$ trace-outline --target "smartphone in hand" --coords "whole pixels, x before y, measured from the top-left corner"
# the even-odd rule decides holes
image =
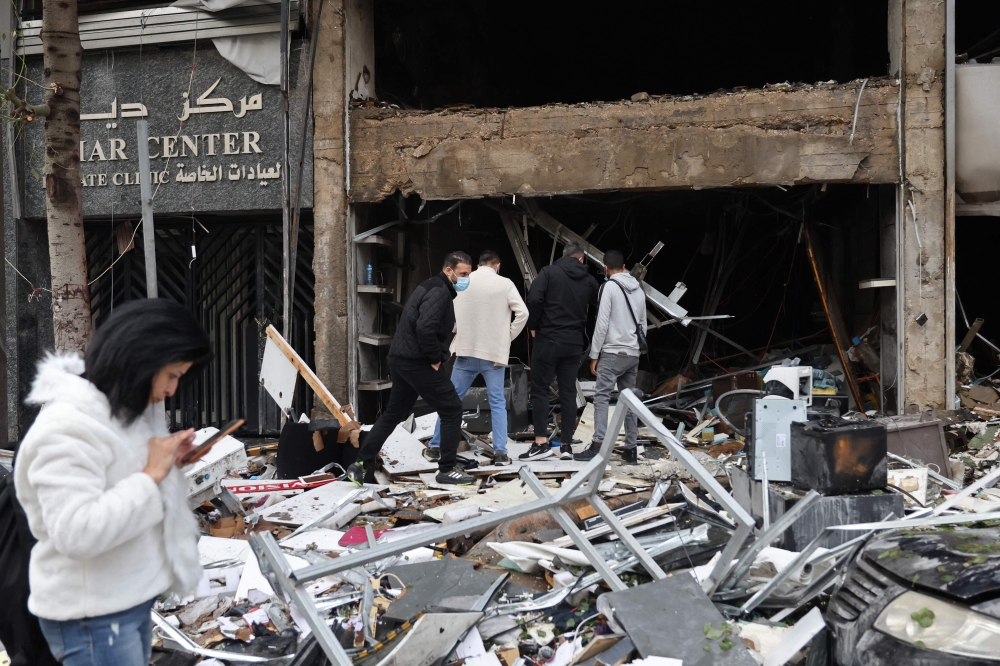
[[[234,432],[246,422],[241,418],[230,422],[216,433],[200,444],[181,459],[181,462],[186,465],[196,462],[200,459],[217,443],[222,439]]]

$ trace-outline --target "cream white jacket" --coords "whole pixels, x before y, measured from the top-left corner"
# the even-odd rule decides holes
[[[454,301],[457,333],[450,350],[458,356],[469,357],[487,360],[505,366],[509,359],[511,341],[523,330],[528,318],[527,308],[512,281],[497,274],[495,270],[486,266],[481,266],[470,275],[470,283],[466,290],[459,292]]]
[[[142,471],[147,463],[149,438],[169,434],[151,408],[130,427],[113,418],[105,395],[83,377],[84,361],[75,355],[48,356],[41,364],[27,402],[43,406],[20,446],[14,471],[16,494],[25,511],[31,531],[38,541],[31,553],[29,610],[41,618],[63,621],[120,612],[171,590],[182,594],[194,588],[201,575],[197,548],[198,526],[185,501],[184,477],[176,468],[158,485]]]

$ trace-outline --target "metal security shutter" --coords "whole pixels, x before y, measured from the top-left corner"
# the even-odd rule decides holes
[[[189,307],[211,339],[215,357],[201,376],[168,401],[166,409],[173,428],[219,426],[234,418],[245,418],[244,434],[276,435],[280,426],[278,407],[264,392],[258,381],[266,325],[280,322],[282,309],[281,278],[281,223],[270,218],[241,223],[209,223],[210,235],[198,234],[196,261],[190,261],[191,224],[156,221],[157,274],[160,297],[173,299]],[[98,328],[116,305],[145,296],[145,273],[140,231],[136,236],[137,249],[126,252],[116,265],[90,288],[93,321]],[[313,323],[312,224],[302,224],[297,255],[296,295],[289,341],[307,363],[313,365]],[[118,238],[108,223],[90,223],[86,230],[89,274],[96,277],[118,257]],[[300,381],[294,406],[296,413],[308,413],[313,393]]]
[[[178,42],[228,36],[277,32],[280,30],[280,2],[271,2],[267,4],[243,6],[213,13],[185,8],[165,7],[84,15],[79,17],[80,38],[84,50]],[[25,55],[42,54],[41,31],[42,23],[40,19],[21,22],[17,44],[19,51]],[[299,0],[291,0],[289,4],[290,14],[289,27],[298,25]]]

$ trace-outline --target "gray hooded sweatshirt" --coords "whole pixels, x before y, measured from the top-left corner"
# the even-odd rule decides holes
[[[640,324],[645,334],[646,328],[646,314],[645,297],[639,281],[625,271],[612,276],[608,281],[602,285],[598,296],[599,307],[590,355],[591,359],[597,359],[601,353],[624,354],[635,357],[640,356],[636,330],[636,321]],[[630,304],[635,321],[629,311]]]

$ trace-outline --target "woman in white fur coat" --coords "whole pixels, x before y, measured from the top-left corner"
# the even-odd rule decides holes
[[[17,497],[26,513],[31,531],[38,541],[31,552],[29,609],[38,619],[55,659],[68,666],[147,666],[151,650],[151,607],[156,597],[170,591],[187,593],[201,577],[197,547],[198,525],[187,506],[179,459],[193,447],[193,429],[171,434],[153,406],[175,393],[182,377],[195,377],[211,356],[209,340],[190,313],[177,303],[162,299],[143,299],[117,308],[95,335],[83,360],[75,355],[49,355],[41,364],[27,402],[42,406],[39,414],[20,445],[14,472]]]

